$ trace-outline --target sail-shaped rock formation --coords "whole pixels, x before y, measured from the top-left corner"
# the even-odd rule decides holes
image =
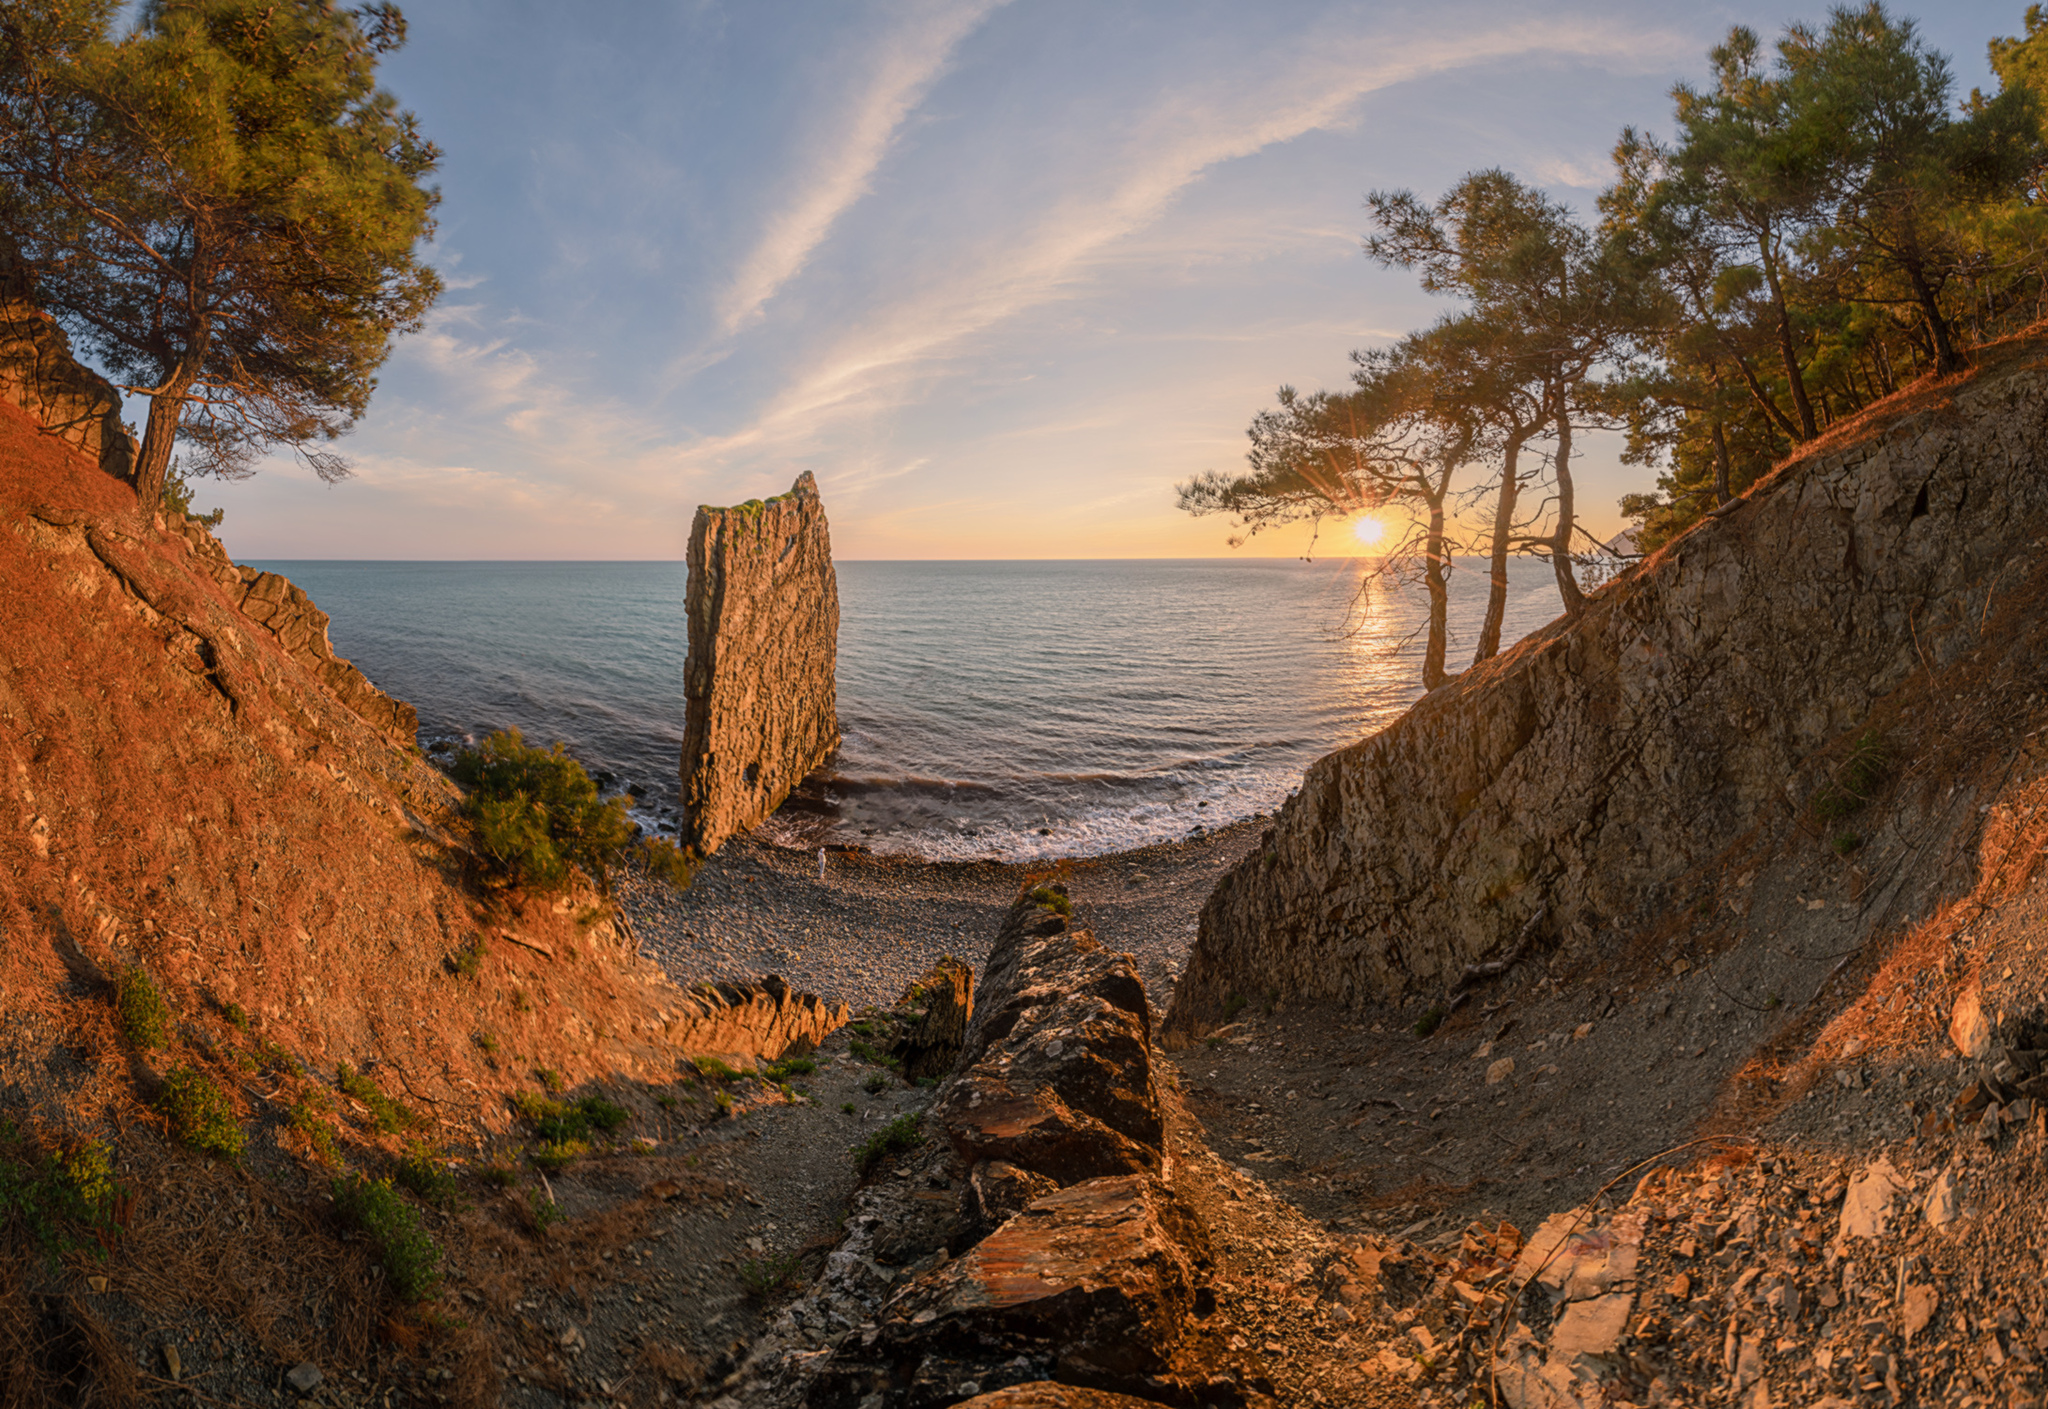
[[[838,746],[835,670],[839,609],[827,522],[812,474],[804,472],[787,494],[725,508],[699,507],[688,546],[686,708],[681,771],[685,842],[703,856],[766,819],[808,773]]]

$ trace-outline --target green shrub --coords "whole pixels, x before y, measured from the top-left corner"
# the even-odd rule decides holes
[[[1843,832],[1833,838],[1831,844],[1836,853],[1843,856],[1850,855],[1862,846],[1862,838],[1854,832]]]
[[[1233,994],[1227,1000],[1224,1006],[1224,1018],[1226,1023],[1232,1021],[1236,1016],[1248,1003],[1249,999],[1242,995]]]
[[[810,1056],[799,1055],[782,1058],[761,1068],[757,1075],[772,1082],[784,1082],[792,1076],[810,1075],[818,1071],[818,1063]]]
[[[536,1232],[543,1233],[550,1227],[562,1221],[563,1215],[557,1203],[540,1189],[535,1189],[530,1192],[529,1204],[533,1224]]]
[[[641,842],[639,850],[640,860],[652,875],[680,890],[688,890],[704,861],[694,851],[681,847],[666,838],[648,837]]]
[[[386,1095],[371,1078],[354,1070],[348,1063],[341,1063],[337,1069],[337,1084],[342,1091],[362,1104],[368,1109],[377,1128],[384,1133],[395,1133],[419,1123],[417,1115],[402,1103]]]
[[[1417,1037],[1425,1038],[1433,1034],[1440,1026],[1446,1015],[1446,1009],[1439,1003],[1430,1006],[1414,1026],[1413,1031]]]
[[[231,1001],[221,1004],[221,1016],[233,1027],[245,1033],[250,1029],[250,1020],[246,1011],[237,1003]]]
[[[871,1094],[880,1094],[891,1089],[895,1084],[889,1076],[880,1072],[876,1072],[869,1075],[862,1083],[864,1090]]]
[[[38,1149],[11,1121],[0,1120],[0,1228],[20,1227],[43,1248],[54,1270],[61,1255],[87,1245],[72,1235],[75,1227],[99,1231],[113,1227],[114,1204],[121,1190],[114,1179],[111,1155],[104,1144],[96,1139],[62,1155]]]
[[[495,1160],[481,1170],[481,1177],[485,1183],[500,1189],[508,1189],[517,1182],[518,1174],[516,1166],[505,1160]]]
[[[1028,897],[1035,905],[1052,911],[1066,918],[1071,918],[1073,913],[1071,901],[1067,896],[1050,886],[1041,885],[1035,887],[1028,893]]]
[[[1836,775],[1817,790],[1813,800],[1813,812],[1824,824],[1838,822],[1862,810],[1886,780],[1891,766],[1890,752],[1881,734],[1873,729],[1860,737]]]
[[[479,1048],[487,1054],[494,1056],[500,1051],[500,1043],[493,1033],[486,1030],[477,1032],[474,1040]]]
[[[849,1040],[849,1053],[859,1060],[873,1065],[889,1067],[895,1064],[889,1049],[858,1037]]]
[[[420,1145],[412,1147],[398,1163],[396,1177],[399,1184],[427,1202],[443,1207],[453,1206],[458,1184],[448,1166],[428,1147]]]
[[[699,1072],[707,1078],[724,1082],[734,1081],[745,1074],[718,1058],[705,1056],[694,1059],[694,1064]]]
[[[448,961],[450,971],[456,976],[467,979],[474,979],[480,974],[486,951],[486,939],[479,933],[467,944],[453,954]]]
[[[372,1239],[391,1286],[404,1301],[417,1302],[429,1294],[440,1281],[438,1266],[442,1250],[420,1226],[418,1215],[396,1192],[389,1181],[373,1181],[359,1174],[334,1180],[330,1187],[337,1209],[346,1221]]]
[[[183,1062],[166,1074],[163,1088],[155,1102],[156,1109],[170,1120],[174,1136],[189,1147],[233,1160],[240,1157],[247,1140],[226,1094],[208,1074]]]
[[[334,1142],[332,1129],[325,1117],[324,1107],[309,1096],[300,1098],[294,1105],[288,1117],[288,1125],[305,1136],[317,1156],[325,1163],[332,1165],[338,1161],[338,1155]]]
[[[716,1118],[726,1118],[731,1117],[735,1108],[735,1103],[730,1093],[724,1090],[720,1090],[715,1093],[714,1102]]]
[[[892,1155],[914,1149],[921,1141],[921,1113],[911,1112],[894,1119],[852,1150],[859,1175],[868,1177],[882,1161]]]
[[[589,1096],[573,1102],[555,1101],[529,1093],[517,1093],[513,1099],[514,1108],[541,1140],[556,1143],[578,1142],[586,1139],[593,1130],[610,1133],[630,1122],[631,1112],[598,1096]]]
[[[174,1015],[150,976],[139,968],[124,970],[116,980],[116,1002],[120,1026],[124,1037],[136,1048],[145,1051],[159,1049],[168,1045]]]
[[[543,1067],[536,1070],[536,1075],[542,1084],[549,1092],[560,1093],[566,1088],[566,1083],[560,1072],[556,1069]]]
[[[558,1171],[572,1165],[576,1160],[589,1153],[590,1147],[587,1141],[576,1139],[564,1139],[551,1141],[542,1141],[530,1152],[530,1157],[537,1166],[550,1171]]]
[[[784,1257],[750,1258],[741,1263],[738,1269],[740,1279],[747,1294],[756,1300],[765,1301],[800,1279],[802,1271],[800,1254],[792,1253]]]
[[[196,513],[192,505],[194,487],[182,472],[181,458],[174,458],[167,470],[159,503],[166,514],[188,515],[194,517],[209,530],[217,529],[225,519],[225,508],[217,508],[205,513]]]
[[[841,1107],[842,1113],[849,1115],[854,1115],[857,1111],[857,1106],[851,1102],[844,1102]]]
[[[600,801],[596,786],[558,741],[550,750],[527,746],[517,729],[494,734],[480,747],[459,752],[451,773],[470,790],[462,809],[474,829],[479,849],[495,869],[512,881],[539,891],[559,889],[568,882],[572,867],[583,866],[602,883],[630,840],[633,826],[625,817],[625,800]]]
[[[307,1073],[302,1063],[292,1054],[274,1042],[260,1040],[257,1045],[257,1054],[265,1066],[273,1070],[296,1076],[303,1076]]]

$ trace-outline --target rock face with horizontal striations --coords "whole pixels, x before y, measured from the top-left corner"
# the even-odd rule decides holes
[[[838,747],[835,668],[839,608],[827,524],[813,476],[806,471],[787,494],[726,508],[699,507],[688,546],[688,658],[685,675],[685,734],[681,764],[685,843],[707,856],[729,837],[752,828],[770,816],[800,781]]]
[[[396,743],[413,746],[418,733],[416,708],[379,690],[352,662],[335,654],[328,636],[329,618],[302,589],[282,576],[235,563],[198,518],[174,513],[163,514],[165,531],[184,539],[197,571],[213,579],[251,622],[263,628],[300,664],[321,681],[342,705]]]
[[[1222,880],[1201,914],[1198,936],[1165,1026],[1177,1037],[1220,1020],[1233,997],[1271,993],[1357,1005],[1446,989],[1476,963],[1513,952],[1525,930],[1571,965],[1682,911],[1738,929],[1756,898],[1781,881],[1772,858],[1867,850],[1934,857],[1926,870],[1874,865],[1870,892],[1841,915],[1841,949],[1853,948],[1880,917],[1908,923],[1939,898],[1941,848],[1870,833],[1881,808],[1856,819],[1862,837],[1829,820],[1828,789],[1856,791],[1854,754],[1906,733],[1907,698],[1947,698],[1926,686],[1950,670],[1989,670],[1987,652],[2024,630],[2025,604],[2048,573],[2048,358],[2039,342],[1985,353],[1978,374],[1877,408],[1863,425],[1844,427],[1591,599],[1579,621],[1560,621],[1428,695],[1384,731],[1315,763],[1258,848]],[[1787,903],[1798,874],[1782,866]]]
[[[132,476],[137,448],[122,419],[121,395],[111,384],[72,359],[68,337],[44,312],[24,300],[0,298],[0,396],[28,413],[49,433],[90,458],[105,472],[126,483]]]

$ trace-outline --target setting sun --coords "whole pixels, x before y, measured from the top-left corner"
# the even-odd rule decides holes
[[[1386,526],[1382,521],[1374,517],[1366,516],[1355,520],[1352,526],[1352,531],[1356,540],[1360,545],[1370,547],[1379,544],[1385,536]]]

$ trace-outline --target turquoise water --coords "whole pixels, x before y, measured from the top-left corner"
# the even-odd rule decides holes
[[[1314,759],[1385,724],[1419,695],[1421,590],[1366,581],[1353,561],[1255,560],[839,563],[841,752],[769,824],[770,835],[793,844],[857,842],[882,850],[946,857],[1089,855],[1176,838],[1274,808]],[[258,564],[293,578],[332,616],[331,641],[381,687],[418,707],[422,743],[469,740],[512,726],[537,743],[559,739],[610,787],[641,789],[636,815],[650,827],[673,826],[683,722],[684,570],[680,563],[414,563],[305,561]],[[1507,639],[1517,639],[1557,614],[1548,565],[1514,563]],[[1463,563],[1452,579],[1453,658],[1468,652],[1486,588],[1479,564]]]

